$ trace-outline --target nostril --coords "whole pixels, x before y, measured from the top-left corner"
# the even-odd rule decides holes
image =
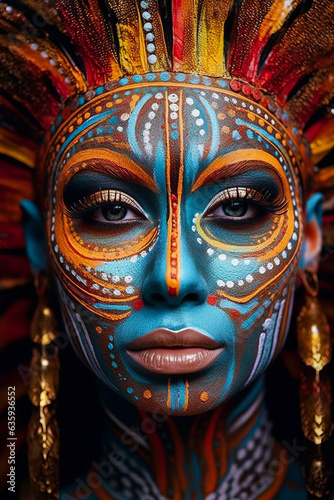
[[[177,300],[176,301],[180,303],[183,302],[197,302],[199,301],[199,297],[197,293],[189,293],[183,296],[184,297],[176,296],[170,296],[166,297],[162,294],[158,293],[152,293],[150,297],[152,302],[159,303],[163,303],[167,302],[171,299],[173,301]]]
[[[198,302],[199,300],[199,295],[196,293],[189,293],[183,297],[182,301]]]
[[[153,293],[151,296],[151,298],[154,302],[158,302],[163,303],[161,302],[166,302],[166,300],[164,296],[158,293]]]

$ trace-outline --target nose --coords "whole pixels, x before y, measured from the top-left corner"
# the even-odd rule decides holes
[[[203,303],[206,299],[208,295],[208,290],[207,285],[203,277],[199,272],[196,266],[194,255],[185,243],[181,247],[180,258],[181,260],[179,280],[178,293],[172,294],[166,276],[166,262],[167,250],[166,245],[162,244],[156,246],[151,264],[147,271],[143,284],[142,293],[144,302],[151,305],[172,306],[178,306],[184,303],[191,303],[195,305]]]

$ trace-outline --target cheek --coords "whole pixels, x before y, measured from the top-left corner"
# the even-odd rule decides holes
[[[90,311],[75,298],[70,296],[61,283],[57,280],[65,326],[71,339],[74,348],[81,360],[94,372],[96,376],[112,389],[121,394],[135,404],[138,399],[138,392],[136,389],[136,383],[123,363],[124,349],[120,348],[118,335],[115,331],[120,323],[124,323],[124,318],[121,320],[108,321],[103,317]]]
[[[274,288],[263,292],[246,304],[237,304],[226,299],[216,303],[216,307],[228,313],[234,320],[236,326],[235,349],[234,390],[238,390],[247,385],[257,376],[265,371],[272,360],[277,356],[285,341],[289,326],[293,301],[295,278],[295,273],[286,273]]]

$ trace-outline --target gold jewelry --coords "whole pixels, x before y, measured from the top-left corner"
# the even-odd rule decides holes
[[[39,298],[31,326],[31,337],[35,344],[30,367],[30,380],[28,392],[30,400],[34,406],[28,428],[28,447],[29,469],[31,484],[31,498],[34,500],[59,498],[58,488],[59,484],[59,430],[56,415],[56,401],[59,385],[59,370],[58,347],[53,344],[56,339],[57,323],[47,297],[47,280],[44,272],[39,272],[35,278],[35,288]]]
[[[330,472],[320,446],[331,436],[333,426],[331,412],[331,383],[329,377],[323,372],[323,368],[330,362],[332,353],[331,337],[328,322],[317,297],[319,289],[318,279],[316,273],[310,273],[303,271],[301,275],[306,292],[305,302],[297,318],[297,329],[298,351],[303,363],[300,384],[300,401],[302,429],[305,437],[315,445],[308,450],[304,471],[308,492],[316,497],[321,498],[329,493]]]

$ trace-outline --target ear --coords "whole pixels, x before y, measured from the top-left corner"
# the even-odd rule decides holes
[[[36,205],[31,200],[23,200],[20,204],[23,216],[23,229],[26,245],[26,249],[28,257],[33,274],[35,274],[40,270],[46,270],[47,266],[46,261],[45,234],[44,236],[43,220],[40,211]]]
[[[322,233],[321,231],[323,210],[322,212],[323,195],[319,193],[315,193],[307,200],[306,207],[306,220],[304,238],[304,242],[302,250],[302,254],[299,265],[300,268],[309,268],[310,271],[316,271],[318,266],[318,257],[320,254],[322,243]]]

